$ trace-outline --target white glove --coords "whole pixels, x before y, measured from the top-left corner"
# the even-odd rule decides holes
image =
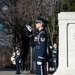
[[[21,63],[21,59],[20,58],[19,63]]]
[[[19,49],[17,52],[16,50],[16,54],[19,55],[20,55]]]
[[[42,62],[38,61],[37,62],[38,65],[42,65]]]
[[[20,53],[17,53],[17,55],[20,55]]]
[[[56,62],[56,60],[53,61]]]
[[[31,32],[32,31],[32,27],[30,25],[26,25],[26,28],[29,29],[27,30]]]
[[[50,49],[52,49],[52,46],[50,46]]]

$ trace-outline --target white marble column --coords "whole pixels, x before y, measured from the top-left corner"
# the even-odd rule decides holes
[[[58,74],[63,75],[75,75],[75,12],[62,12],[58,14],[58,18],[59,30],[59,56],[58,54],[59,58],[59,64],[58,62],[59,65],[57,71],[53,74],[56,75],[60,75]]]

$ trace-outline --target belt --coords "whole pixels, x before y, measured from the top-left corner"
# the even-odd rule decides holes
[[[40,46],[35,46],[35,49],[40,49]]]

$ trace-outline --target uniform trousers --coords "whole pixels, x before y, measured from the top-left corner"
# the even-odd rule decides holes
[[[16,73],[20,73],[20,67],[21,63],[18,62],[20,61],[16,61]]]
[[[39,65],[38,65],[36,60],[36,75],[47,75],[46,62],[45,61],[41,63],[43,64]]]
[[[57,63],[56,58],[52,58],[52,68],[54,68],[56,70]]]

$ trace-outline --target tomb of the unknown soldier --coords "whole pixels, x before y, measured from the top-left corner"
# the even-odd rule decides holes
[[[59,32],[59,55],[58,53],[59,59],[57,60],[59,60],[58,64],[59,64],[57,71],[53,74],[56,75],[75,75],[75,12],[62,12],[58,14],[58,18]]]

